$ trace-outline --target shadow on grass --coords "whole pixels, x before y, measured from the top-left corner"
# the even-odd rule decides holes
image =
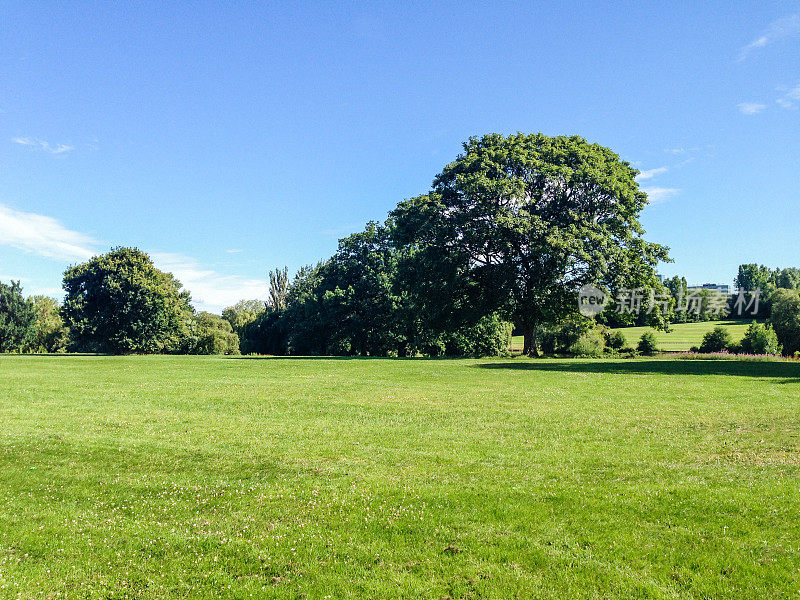
[[[685,375],[713,375],[742,376],[756,378],[783,378],[777,383],[800,383],[800,363],[773,361],[767,362],[747,361],[662,359],[650,360],[632,359],[616,361],[597,361],[573,359],[540,361],[536,360],[481,363],[474,366],[481,369],[547,371],[557,373],[569,372],[576,373],[590,373],[620,375],[646,374]]]

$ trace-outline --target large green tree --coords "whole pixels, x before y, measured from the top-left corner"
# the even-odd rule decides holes
[[[134,248],[116,248],[109,252],[66,270],[63,282],[66,293],[63,312],[78,350],[120,354],[170,352],[178,350],[191,322],[193,312],[189,304],[190,296],[172,275],[158,270],[146,253]]]
[[[657,286],[654,268],[659,261],[668,260],[667,248],[646,241],[638,218],[648,199],[635,180],[638,171],[609,149],[575,136],[548,137],[542,134],[505,136],[493,134],[466,141],[463,153],[437,176],[430,193],[401,203],[392,214],[401,244],[427,250],[427,256],[435,259],[433,265],[447,263],[447,277],[465,294],[465,305],[484,304],[484,313],[499,307],[524,331],[526,354],[538,354],[537,333],[544,323],[557,323],[577,310],[577,291],[585,284],[595,284],[613,291],[620,287]]]
[[[19,281],[8,284],[0,283],[0,352],[18,352],[26,349],[35,337],[36,329],[36,315],[33,303],[22,295],[22,289]]]

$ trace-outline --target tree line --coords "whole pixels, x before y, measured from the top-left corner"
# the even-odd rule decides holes
[[[188,293],[172,275],[158,270],[147,255],[136,248],[117,248],[66,270],[63,281],[65,296],[62,306],[47,298],[25,299],[17,282],[0,287],[0,351],[70,351],[111,353],[262,354],[394,356],[491,355],[506,352],[514,327],[523,334],[525,354],[566,352],[585,355],[620,347],[620,337],[613,335],[608,326],[645,323],[666,329],[680,317],[669,302],[637,316],[605,310],[596,320],[578,315],[577,292],[588,283],[613,293],[624,288],[650,288],[677,294],[687,286],[679,277],[661,284],[654,271],[658,262],[670,260],[667,247],[647,241],[638,217],[648,200],[635,181],[638,171],[609,149],[576,136],[549,137],[542,134],[490,135],[468,139],[461,153],[436,176],[428,193],[400,202],[384,222],[369,222],[363,230],[340,240],[335,255],[290,277],[286,268],[269,273],[269,299],[265,302],[244,300],[217,315],[193,310]],[[767,309],[774,313],[782,293],[778,283],[795,282],[787,298],[795,298],[799,279],[787,272],[774,276]],[[741,283],[753,270],[740,270]]]

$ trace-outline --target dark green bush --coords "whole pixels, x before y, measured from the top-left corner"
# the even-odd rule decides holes
[[[605,341],[604,337],[600,331],[596,329],[590,329],[582,334],[577,341],[572,344],[569,349],[570,354],[577,356],[588,357],[597,357],[601,356],[605,348]]]
[[[713,330],[706,333],[703,338],[700,348],[700,353],[708,353],[728,351],[732,343],[732,339],[729,330],[722,326],[716,326]]]
[[[759,323],[753,322],[749,327],[741,343],[741,351],[748,354],[761,354],[776,355],[780,354],[781,350],[776,333],[771,325],[766,325]]]
[[[626,345],[627,341],[625,335],[621,331],[617,330],[615,331],[608,331],[606,335],[606,345],[610,348],[618,351],[623,349]]]
[[[637,351],[643,355],[650,356],[655,355],[658,351],[657,341],[654,332],[648,331],[641,336],[637,346]]]

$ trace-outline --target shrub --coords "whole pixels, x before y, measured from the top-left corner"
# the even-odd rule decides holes
[[[541,332],[540,341],[541,350],[545,354],[572,353],[571,349],[580,339],[582,335],[592,330],[595,326],[592,320],[582,317],[574,317],[562,323],[545,326]]]
[[[614,350],[619,350],[623,349],[626,345],[627,341],[625,336],[622,332],[617,330],[618,331],[609,331],[606,336],[606,345],[610,348]]]
[[[716,326],[713,330],[706,333],[703,338],[700,348],[700,353],[706,353],[721,352],[729,349],[732,343],[731,335],[727,328],[720,326]]]
[[[463,328],[447,336],[444,342],[444,353],[450,356],[498,356],[507,353],[511,340],[511,336],[513,328],[512,324],[502,320],[498,315],[494,314],[482,318],[475,325]]]
[[[775,355],[780,354],[780,347],[777,335],[771,326],[753,322],[749,327],[741,343],[741,349],[743,353],[761,355]]]
[[[591,329],[580,335],[579,339],[569,347],[569,352],[576,356],[593,357],[597,357],[601,356],[605,348],[605,342],[604,337],[600,331],[596,329]]]
[[[642,354],[648,356],[652,356],[658,352],[658,347],[656,338],[654,332],[648,331],[641,336],[637,346],[637,351]]]

